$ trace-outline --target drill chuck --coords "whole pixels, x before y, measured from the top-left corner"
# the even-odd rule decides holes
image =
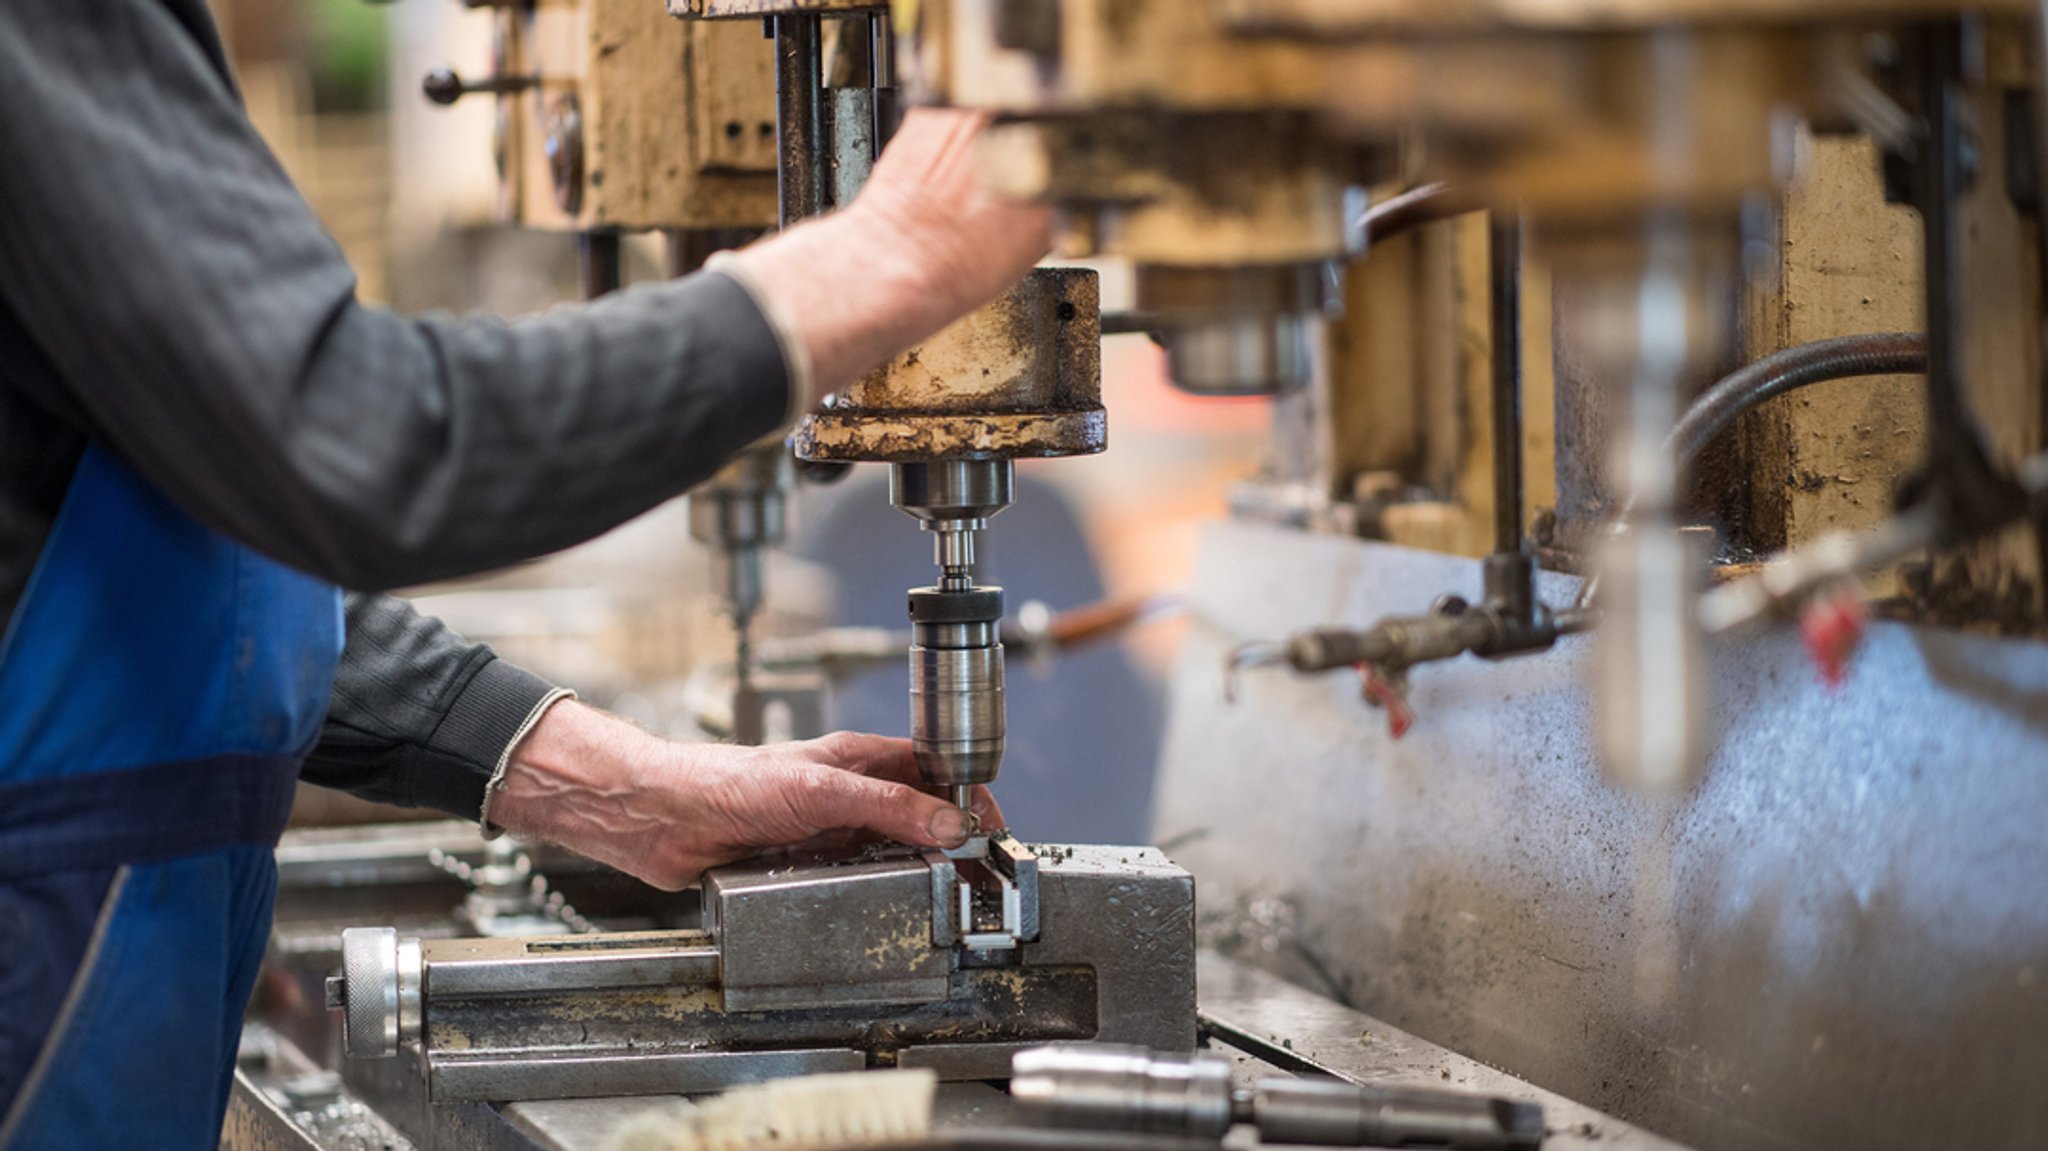
[[[920,772],[928,784],[951,789],[993,782],[1004,752],[1004,674],[1000,627],[1003,594],[999,586],[954,590],[931,587],[912,590],[908,598],[914,638],[909,652],[912,741]]]

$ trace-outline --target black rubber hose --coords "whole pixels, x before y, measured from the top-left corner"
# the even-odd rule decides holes
[[[1928,366],[1927,340],[1922,333],[1892,332],[1837,337],[1789,347],[1740,368],[1711,386],[1692,402],[1665,442],[1683,476],[1688,473],[1702,450],[1744,412],[1773,397],[1828,380],[1891,374],[1924,373]],[[1597,573],[1583,582],[1576,602],[1581,608],[1594,602],[1600,582]],[[1624,507],[1619,518],[1626,519],[1630,508]]]
[[[1823,381],[1854,377],[1926,372],[1928,361],[1926,337],[1920,333],[1892,332],[1838,337],[1790,347],[1751,363],[1723,378],[1694,400],[1667,440],[1682,472],[1687,471],[1705,446],[1744,412],[1773,397]]]

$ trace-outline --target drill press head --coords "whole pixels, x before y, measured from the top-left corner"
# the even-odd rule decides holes
[[[971,812],[972,787],[994,780],[1003,754],[1003,694],[1000,589],[976,587],[973,574],[977,534],[1012,500],[1013,460],[1091,454],[1106,446],[1106,424],[1100,396],[1099,305],[1095,272],[1076,268],[1039,268],[998,299],[840,392],[830,406],[805,418],[793,439],[799,458],[815,461],[877,461],[892,464],[891,501],[932,533],[940,575],[935,585],[910,592],[914,638],[910,653],[912,736],[922,777]]]

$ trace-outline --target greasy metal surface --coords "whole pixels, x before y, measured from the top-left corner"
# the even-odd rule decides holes
[[[946,998],[951,953],[934,946],[932,871],[920,857],[891,860],[859,860],[795,868],[786,863],[744,863],[714,870],[705,878],[707,925],[722,953],[723,1008],[727,1011],[927,1002]]]
[[[1106,414],[1099,410],[1059,413],[1001,413],[950,416],[944,415],[858,416],[829,411],[806,416],[792,438],[799,457],[808,460],[916,462],[944,456],[965,457],[1040,458],[1099,453],[1107,446]]]
[[[839,1048],[737,1052],[639,1051],[611,1052],[595,1056],[560,1051],[451,1053],[436,1061],[428,1072],[427,1091],[437,1107],[452,1102],[512,1099],[563,1099],[672,1092],[699,1093],[718,1091],[745,1084],[804,1075],[860,1071],[866,1064],[860,1052]]]
[[[712,985],[719,979],[720,957],[709,936],[698,932],[624,932],[532,938],[468,938],[426,941],[422,949],[426,967],[425,990],[429,996],[512,994],[635,986]]]
[[[1357,1083],[1389,1087],[1450,1089],[1541,1104],[1550,1135],[1544,1143],[1546,1151],[1679,1151],[1679,1146],[1584,1105],[1546,1091],[1235,960],[1204,951],[1200,966],[1204,1026],[1216,1041],[1234,1045],[1245,1040],[1285,1043],[1283,1051],[1318,1071]]]
[[[854,12],[888,8],[887,0],[667,0],[669,11],[677,16],[693,16],[710,19],[759,17],[788,13]]]
[[[1026,965],[1086,964],[1098,984],[1098,1029],[1093,1037],[1108,1042],[1133,1043],[1165,1051],[1189,1050],[1195,1040],[1195,895],[1193,878],[1160,850],[1147,847],[1032,845],[1038,859],[1040,923],[1038,940],[1020,948]]]
[[[244,1028],[220,1141],[221,1151],[411,1151],[413,1145],[343,1086],[339,1075],[316,1065],[301,1049],[262,1023],[250,1022]]]
[[[907,462],[960,457],[1038,457],[1101,452],[1107,440],[1100,390],[1099,296],[1096,272],[1079,268],[1039,268],[993,303],[972,313],[840,392],[830,410],[807,417],[795,434],[796,454],[803,459]]]
[[[716,988],[667,987],[465,999],[429,997],[425,1039],[431,1062],[509,1052],[520,1058],[623,1056],[666,1052],[772,1051],[777,1049],[835,1047],[890,1051],[916,1044],[1086,1037],[1097,1029],[1097,981],[1086,967],[1042,966],[968,970],[955,974],[949,999],[884,1009],[870,1004],[802,1010],[723,1011]]]
[[[438,1108],[423,1120],[429,1146],[467,1151],[612,1151],[614,1135],[625,1125],[651,1112],[675,1107],[680,1099],[675,1094],[578,1100],[527,1101],[494,1107],[474,1104]],[[911,1144],[863,1144],[873,1151],[1215,1151],[1216,1144],[1091,1132],[1036,1129],[1024,1126],[1006,1093],[984,1083],[943,1083],[938,1088],[930,1137]]]
[[[2041,1147],[2048,1135],[2048,863],[2048,646],[1875,624],[1844,688],[1826,691],[1789,632],[1714,645],[1709,652],[1714,748],[1700,789],[1662,802],[1620,793],[1603,784],[1590,752],[1584,639],[1563,640],[1550,654],[1495,663],[1459,659],[1413,676],[1416,727],[1397,743],[1348,677],[1250,673],[1235,707],[1222,703],[1222,659],[1232,645],[1322,624],[1362,625],[1385,613],[1419,611],[1440,593],[1478,594],[1478,564],[1372,544],[1222,523],[1209,529],[1193,595],[1196,618],[1174,681],[1155,831],[1202,884],[1206,939],[1427,1038],[1672,1137],[1707,1148]],[[1573,581],[1551,576],[1540,587],[1553,604],[1570,593]]]
[[[601,1151],[612,1146],[616,1132],[646,1112],[672,1108],[682,1100],[678,1095],[641,1096],[523,1102],[506,1106],[501,1113],[510,1127],[533,1140],[531,1145],[543,1151]]]

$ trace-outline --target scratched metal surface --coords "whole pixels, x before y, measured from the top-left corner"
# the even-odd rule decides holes
[[[1291,985],[1248,964],[1212,953],[1203,953],[1199,969],[1203,1016],[1212,1028],[1227,1027],[1239,1035],[1280,1047],[1285,1059],[1299,1059],[1318,1070],[1374,1086],[1461,1091],[1537,1103],[1544,1108],[1545,1151],[1687,1151],[1681,1145],[1642,1131],[1585,1105],[1530,1085],[1501,1071],[1445,1049],[1311,991]],[[1238,1041],[1231,1035],[1219,1035],[1221,1043]]]
[[[1332,994],[1399,1027],[1677,1140],[1713,1151],[1738,1148],[2048,1147],[2048,748],[2048,647],[1883,625],[1875,627],[1843,690],[1821,688],[1790,633],[1754,638],[1712,652],[1716,752],[1704,785],[1687,796],[1658,801],[1610,791],[1590,758],[1583,639],[1543,657],[1495,665],[1469,659],[1415,673],[1416,729],[1395,743],[1345,675],[1303,681],[1281,671],[1250,672],[1235,707],[1222,703],[1222,656],[1235,642],[1422,609],[1441,591],[1478,592],[1477,565],[1451,558],[1249,525],[1216,524],[1207,535],[1194,590],[1198,617],[1176,672],[1155,817],[1157,840],[1196,875],[1206,944]]]

